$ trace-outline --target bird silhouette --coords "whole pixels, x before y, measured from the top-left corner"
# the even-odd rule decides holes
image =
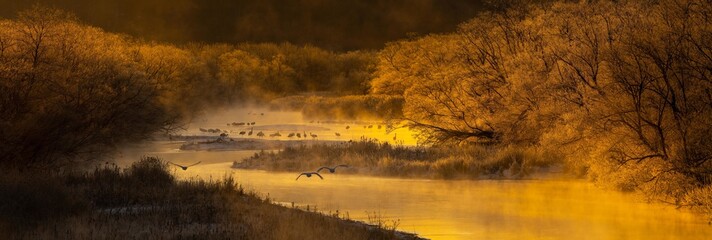
[[[350,127],[350,125],[349,127],[348,125],[344,128],[348,130]]]
[[[336,168],[340,167],[344,167],[347,168],[350,166],[346,165],[345,165],[341,164],[343,165],[338,165],[333,167],[323,166],[316,171],[318,172],[322,171],[320,170],[328,169],[330,173],[335,173]]]
[[[312,133],[310,133],[310,136],[315,139],[316,137],[317,139],[317,135]]]
[[[248,136],[251,136],[253,133],[253,128],[250,128],[252,129],[248,132]]]
[[[189,167],[194,166],[198,164],[202,162],[200,161],[199,161],[191,165],[189,165],[185,166],[173,163],[169,161],[168,163],[169,163],[176,166],[180,167],[181,169],[185,171],[185,169],[186,171]]]
[[[394,133],[393,141],[396,141],[397,139],[397,133]]]
[[[295,136],[295,133],[289,133],[288,136],[290,138]]]
[[[342,136],[341,135],[340,133],[336,132],[335,131],[335,135],[338,137]]]
[[[263,137],[266,135],[261,131],[256,134],[258,137]]]
[[[299,179],[302,175],[304,175],[310,178],[312,175],[316,175],[323,180],[323,177],[317,172],[304,172],[300,174],[295,180],[295,181]]]

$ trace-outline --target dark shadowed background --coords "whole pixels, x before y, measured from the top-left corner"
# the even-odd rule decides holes
[[[59,8],[72,12],[87,24],[104,28],[106,31],[124,33],[150,40],[163,41],[175,43],[196,42],[216,43],[259,42],[290,42],[296,44],[308,44],[332,50],[376,49],[383,47],[385,42],[407,37],[409,33],[421,34],[453,31],[458,24],[476,15],[483,8],[480,0],[285,0],[24,0],[0,0],[0,18],[14,18],[17,12],[37,3]]]

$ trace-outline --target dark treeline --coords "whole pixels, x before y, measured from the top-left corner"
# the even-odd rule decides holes
[[[190,44],[179,46],[140,41],[130,37],[106,32],[100,29],[82,24],[72,15],[60,10],[37,6],[20,14],[15,20],[0,20],[0,140],[0,163],[25,167],[64,163],[68,160],[77,160],[103,152],[122,142],[143,139],[158,131],[171,131],[181,126],[182,122],[205,107],[252,102],[265,102],[274,98],[302,92],[325,91],[334,94],[362,94],[366,92],[376,59],[374,53],[366,52],[337,53],[307,46],[302,47],[289,44],[256,44],[222,45]]]
[[[289,42],[300,45],[308,44],[327,49],[336,50],[380,49],[386,42],[402,38],[412,32],[421,34],[454,30],[457,24],[474,16],[482,7],[482,1],[460,0],[441,1],[437,0],[397,0],[393,1],[365,0],[233,0],[229,1],[181,0],[35,0],[27,1],[1,0],[0,17],[12,18],[18,12],[38,3],[71,11],[89,24],[114,32],[124,33],[150,40],[176,43],[180,44],[190,42],[225,43],[256,42]]]
[[[683,206],[700,207],[712,212],[712,21],[712,4],[702,0],[670,0],[664,1],[585,1],[578,3],[557,2],[542,4],[514,5],[505,11],[486,13],[464,23],[454,33],[428,36],[393,42],[381,51],[375,78],[372,82],[372,93],[404,95],[404,116],[427,142],[444,145],[478,143],[501,145],[534,146],[558,150],[567,156],[569,166],[576,166],[600,183],[627,191],[641,191],[652,199]]]

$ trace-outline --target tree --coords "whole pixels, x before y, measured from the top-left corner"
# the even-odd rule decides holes
[[[687,199],[698,199],[684,204],[705,204],[709,197],[693,195],[708,192],[712,183],[712,143],[708,135],[712,132],[712,41],[711,6],[704,0],[672,0],[645,2],[624,2],[602,1],[572,3],[556,2],[545,8],[528,5],[481,15],[461,25],[457,33],[422,37],[389,44],[379,55],[379,65],[371,87],[374,93],[405,94],[404,116],[421,134],[421,140],[436,144],[456,144],[467,142],[498,144],[536,145],[560,149],[589,169],[590,176],[602,183],[626,190],[640,190],[652,198],[678,204]]]
[[[128,41],[123,37],[105,33],[99,29],[81,25],[74,18],[59,10],[40,7],[21,13],[17,21],[4,22],[0,30],[4,46],[0,68],[2,112],[8,114],[0,117],[0,137],[3,141],[0,145],[0,163],[20,167],[33,167],[63,165],[70,161],[94,157],[120,142],[145,138],[148,134],[174,123],[176,119],[169,109],[159,99],[163,90],[158,83],[133,60],[135,56]]]
[[[712,143],[707,134],[712,130],[712,109],[710,77],[712,66],[709,56],[709,47],[702,47],[702,42],[709,42],[710,30],[710,20],[706,16],[711,8],[699,1],[680,0],[662,2],[654,4],[623,4],[619,6],[616,22],[621,29],[611,42],[611,50],[601,61],[609,64],[611,81],[603,91],[595,96],[601,101],[593,115],[599,119],[602,129],[610,133],[617,143],[610,146],[609,158],[623,169],[631,172],[627,179],[627,184],[637,189],[642,189],[656,197],[679,199],[691,188],[709,185],[712,181]],[[635,171],[639,169],[649,169],[646,171]]]
[[[380,64],[377,71],[378,76],[373,82],[373,93],[404,93],[406,102],[404,113],[412,128],[419,129],[421,140],[429,143],[444,144],[471,142],[498,143],[536,143],[540,135],[549,127],[547,120],[556,116],[541,109],[544,103],[551,100],[546,93],[546,75],[551,65],[551,59],[543,54],[544,43],[540,31],[542,23],[519,22],[526,14],[522,12],[511,12],[506,15],[490,14],[482,15],[462,25],[456,34],[426,36],[415,40],[407,40],[390,45],[380,53]]]
[[[217,75],[221,82],[226,88],[225,98],[229,101],[238,100],[244,100],[249,96],[259,95],[262,90],[259,83],[266,77],[267,69],[262,61],[253,55],[241,50],[236,50],[224,54],[219,57],[219,67],[220,71]]]

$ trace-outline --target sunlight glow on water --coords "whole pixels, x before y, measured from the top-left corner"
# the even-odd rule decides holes
[[[181,142],[148,142],[120,152],[116,157],[119,166],[125,166],[145,155],[156,156],[180,164],[202,163],[185,171],[176,168],[175,173],[181,178],[220,179],[227,174],[232,175],[244,187],[269,197],[275,202],[289,206],[293,203],[303,209],[308,205],[326,213],[340,212],[341,216],[364,221],[380,219],[390,225],[396,223],[400,231],[415,232],[424,237],[434,239],[708,239],[712,234],[712,228],[702,217],[666,206],[644,203],[634,197],[617,192],[603,191],[584,181],[526,180],[513,181],[509,180],[453,181],[387,178],[324,173],[324,180],[303,177],[296,181],[297,172],[273,172],[230,169],[232,161],[240,161],[258,151],[178,151]],[[338,128],[344,128],[343,124],[320,124],[304,122],[299,114],[283,112],[273,113],[267,112],[254,127],[270,133],[271,129],[308,128],[324,128],[328,130],[314,130],[321,140],[357,140],[363,135],[388,141],[395,134],[372,128],[352,127],[352,136],[343,130],[341,138],[330,135]],[[210,128],[228,122],[227,118],[235,118],[235,113],[228,112],[222,116],[214,116],[210,119],[194,124],[186,134],[202,134],[195,129],[199,127]],[[398,129],[398,136],[404,138],[404,144],[415,144],[407,129]],[[288,140],[285,133],[279,140]],[[285,123],[283,119],[292,119]]]
[[[200,132],[199,128],[210,129],[219,129],[223,131],[227,131],[230,137],[238,139],[249,138],[259,138],[255,135],[250,136],[238,134],[239,132],[253,130],[254,134],[262,130],[266,136],[262,139],[283,140],[301,140],[296,137],[287,137],[289,133],[296,133],[317,134],[316,140],[336,140],[345,141],[352,140],[357,141],[364,137],[390,143],[412,146],[418,144],[412,132],[407,128],[388,129],[385,123],[378,121],[330,121],[326,122],[322,120],[304,120],[300,112],[282,112],[278,111],[272,112],[265,109],[255,108],[250,109],[236,108],[237,109],[217,111],[193,122],[185,132],[179,133],[186,136],[197,135],[205,135],[218,136],[219,133],[208,133]],[[233,122],[238,123],[244,122],[249,123],[255,122],[253,126],[242,125],[238,126],[226,125]],[[269,135],[277,132],[281,133],[282,137],[269,137]]]
[[[308,205],[326,213],[339,211],[343,217],[347,212],[350,219],[366,221],[377,217],[389,224],[396,221],[400,231],[415,232],[424,237],[434,239],[708,239],[712,234],[712,228],[701,217],[665,206],[643,203],[630,196],[616,192],[603,191],[584,181],[525,180],[517,181],[504,180],[456,181],[387,178],[324,173],[324,180],[303,177],[296,181],[297,172],[273,172],[230,169],[232,162],[252,155],[256,151],[213,151],[195,152],[174,150],[179,143],[157,142],[144,146],[142,155],[158,156],[170,161],[187,164],[198,161],[203,163],[183,171],[176,168],[175,173],[182,178],[220,179],[229,173],[242,185],[289,207],[293,203],[303,209]],[[128,165],[141,151],[126,154],[122,165]]]
[[[642,203],[625,194],[603,191],[584,181],[563,181],[545,180],[509,181],[505,180],[457,181],[401,179],[332,174],[324,173],[324,181],[313,177],[294,180],[298,173],[256,171],[252,170],[229,170],[230,163],[217,163],[196,167],[193,171],[179,172],[182,177],[207,177],[218,178],[230,171],[240,184],[270,197],[275,201],[289,204],[316,206],[319,211],[348,213],[350,218],[367,221],[369,217],[379,216],[388,223],[398,221],[398,230],[415,232],[426,238],[439,239],[680,239],[708,239],[712,232],[712,228],[698,216],[665,206]]]

